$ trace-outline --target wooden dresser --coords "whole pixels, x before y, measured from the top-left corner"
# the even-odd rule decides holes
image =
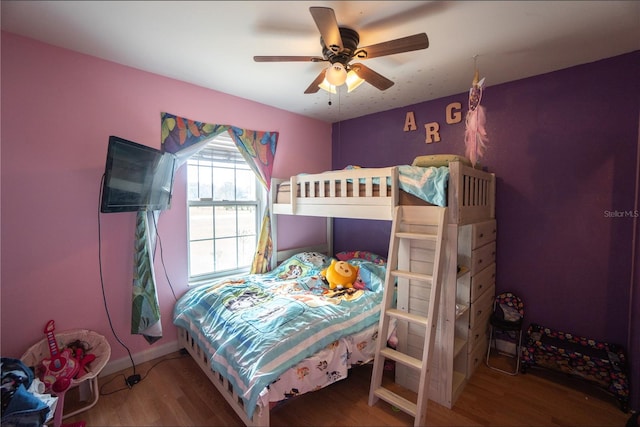
[[[483,363],[488,344],[488,324],[495,294],[496,258],[496,219],[491,219],[464,225],[449,224],[446,245],[447,260],[442,285],[441,301],[431,373],[429,399],[451,409],[479,364]],[[420,315],[419,307],[426,291],[411,283],[405,286],[398,280],[398,309]],[[425,337],[398,321],[398,346],[401,351],[419,358]],[[396,366],[396,383],[416,392],[418,376],[415,371],[402,366]],[[411,251],[408,257],[412,264],[418,263],[421,257],[419,253]],[[425,267],[425,273],[429,274],[429,268]]]
[[[496,266],[495,262],[497,225],[495,220],[472,224],[462,228],[459,238],[461,242],[459,250],[461,265],[469,265],[469,292],[464,294],[469,306],[469,315],[464,322],[468,321],[467,352],[467,360],[466,379],[470,378],[479,364],[483,362],[486,354],[488,343],[488,322],[492,309],[495,291]]]

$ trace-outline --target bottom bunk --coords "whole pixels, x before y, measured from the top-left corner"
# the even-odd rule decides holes
[[[186,349],[200,368],[233,409],[246,426],[270,426],[270,411],[284,401],[306,393],[318,390],[346,378],[353,365],[343,363],[346,353],[352,359],[357,358],[348,348],[355,349],[362,355],[356,365],[368,363],[372,361],[377,330],[377,325],[344,340],[336,341],[319,352],[305,359],[294,367],[289,369],[275,382],[262,392],[259,402],[255,406],[252,418],[248,417],[244,401],[241,395],[227,379],[223,375],[212,368],[209,362],[210,357],[206,351],[201,348],[192,334],[185,329],[178,328],[179,346]]]
[[[191,334],[185,329],[178,327],[178,345],[187,350],[197,364],[237,414],[247,426],[269,426],[269,410],[264,411],[257,405],[251,418],[248,417],[244,405],[244,401],[239,396],[231,383],[220,373],[214,370],[209,363],[210,356],[201,348]]]
[[[174,310],[174,324],[178,327],[180,344],[185,348],[246,425],[269,426],[269,412],[277,403],[306,392],[316,390],[345,378],[353,365],[368,363],[373,359],[386,269],[383,258],[371,259],[371,254],[359,253],[370,259],[354,258],[348,261],[358,268],[358,282],[350,289],[331,289],[321,278],[321,273],[335,258],[316,253],[303,252],[292,256],[270,272],[260,275],[248,275],[225,280],[191,289],[178,302]]]

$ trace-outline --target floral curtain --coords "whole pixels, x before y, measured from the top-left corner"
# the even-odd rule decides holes
[[[186,160],[219,134],[229,129],[231,126],[204,123],[187,119],[163,112],[161,115],[161,142],[163,151],[173,153],[178,155],[182,152],[186,153],[187,157],[180,160]]]
[[[226,125],[204,123],[180,117],[163,111],[161,115],[161,142],[163,151],[175,154],[178,158],[178,166],[182,165],[193,155],[206,146],[208,142],[224,131],[228,131],[243,156],[267,191],[267,200],[256,250],[251,269],[251,273],[262,273],[268,270],[272,253],[271,218],[269,210],[269,191],[278,133],[248,130]],[[153,269],[153,249],[155,245],[155,233],[149,233],[150,223],[156,224],[157,212],[150,212],[139,211],[136,226],[131,334],[141,334],[151,345],[162,337],[159,306]]]
[[[162,150],[180,155],[184,151],[188,152],[181,161],[185,161],[218,134],[227,130],[245,160],[254,172],[266,191],[267,201],[263,216],[258,242],[251,268],[251,273],[265,273],[269,268],[273,245],[271,233],[271,217],[269,207],[269,191],[278,136],[277,132],[254,131],[226,125],[210,124],[187,119],[163,112],[162,116]]]
[[[153,261],[151,236],[156,235],[149,232],[149,217],[154,212],[146,211],[137,211],[134,247],[134,265],[131,334],[141,334],[150,345],[162,338],[162,332],[155,277],[153,266]]]
[[[155,242],[155,229],[150,233],[151,224],[156,225],[159,212],[147,211],[139,211],[137,214],[134,255],[134,271],[131,328],[131,334],[141,334],[150,345],[162,338],[162,329],[153,263]],[[228,130],[228,126],[211,125],[194,122],[162,112],[161,120],[162,144],[163,151],[172,152],[178,156],[178,166],[182,164],[209,141],[220,133]]]
[[[267,200],[256,250],[252,264],[251,273],[263,273],[268,271],[272,254],[273,246],[271,231],[271,218],[269,205],[270,189],[270,185],[272,174],[273,162],[276,149],[278,133],[274,132],[267,132],[249,131],[235,127],[231,127],[228,131],[239,150],[258,178],[266,190]]]

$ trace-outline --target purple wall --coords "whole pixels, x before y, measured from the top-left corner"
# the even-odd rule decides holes
[[[489,74],[482,104],[487,109],[487,125],[490,141],[482,164],[497,175],[497,291],[512,290],[525,300],[526,320],[597,339],[629,346],[636,355],[640,354],[637,341],[632,344],[630,330],[638,331],[638,319],[629,321],[632,273],[633,218],[624,214],[634,210],[639,137],[640,51],[629,54],[493,87]],[[339,169],[348,164],[376,167],[410,163],[418,155],[444,153],[464,154],[464,123],[446,125],[444,108],[453,101],[466,106],[467,93],[458,95],[341,122],[333,125],[333,169]],[[388,222],[335,220],[335,250],[354,249],[353,242],[361,242],[362,249],[370,249],[386,254],[390,227]],[[441,141],[426,145],[424,123],[439,122]],[[403,132],[406,112],[414,112],[418,131]],[[633,294],[637,300],[640,291],[636,273]],[[636,385],[638,380],[638,366],[633,366]]]

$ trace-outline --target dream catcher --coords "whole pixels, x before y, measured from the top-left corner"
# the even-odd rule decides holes
[[[475,62],[477,57],[474,57],[474,63],[475,73],[469,93],[469,109],[466,117],[465,128],[465,138],[466,156],[471,162],[474,168],[479,158],[483,156],[488,140],[487,133],[485,128],[486,118],[484,107],[480,104],[482,97],[483,89],[485,78],[479,80],[479,73]]]

